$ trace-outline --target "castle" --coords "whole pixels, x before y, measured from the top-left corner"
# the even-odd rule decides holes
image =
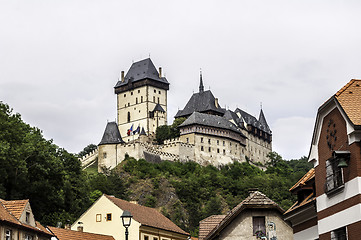
[[[210,90],[204,90],[202,75],[200,77],[199,92],[193,94],[183,109],[178,111],[174,118],[183,118],[187,119],[179,126],[180,137],[175,139],[167,140],[161,145],[154,142],[156,129],[160,126],[167,125],[167,92],[169,88],[169,83],[166,78],[162,76],[162,69],[157,70],[149,58],[133,63],[125,76],[123,70],[119,79],[114,88],[117,99],[117,122],[108,122],[101,140],[96,150],[80,159],[84,168],[89,166],[98,158],[98,171],[102,171],[104,167],[109,169],[113,168],[123,160],[126,154],[137,159],[143,158],[152,162],[158,162],[163,160],[176,161],[194,161],[200,164],[218,166],[234,162],[234,161],[243,162],[248,159],[251,163],[258,163],[265,164],[268,160],[267,155],[272,149],[272,133],[261,108],[259,119],[237,108],[234,112],[221,107],[218,101]]]

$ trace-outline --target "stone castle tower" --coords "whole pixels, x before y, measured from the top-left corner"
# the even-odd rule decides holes
[[[114,88],[117,95],[117,122],[120,133],[126,143],[138,137],[140,133],[150,135],[155,132],[158,126],[165,125],[167,124],[167,92],[169,89],[169,84],[166,78],[162,76],[162,70],[160,67],[158,72],[151,60],[149,58],[133,63],[126,75],[124,77],[124,71],[121,72],[121,77]]]

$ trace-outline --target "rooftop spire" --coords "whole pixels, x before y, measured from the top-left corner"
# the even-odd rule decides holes
[[[204,92],[204,87],[202,77],[202,71],[200,68],[200,83],[199,90],[200,94],[202,92]]]

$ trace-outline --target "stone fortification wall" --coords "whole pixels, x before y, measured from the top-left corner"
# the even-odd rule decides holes
[[[98,156],[98,149],[96,149],[91,152],[87,154],[81,158],[78,158],[81,163],[81,164],[84,169],[91,165],[91,164],[95,162]]]

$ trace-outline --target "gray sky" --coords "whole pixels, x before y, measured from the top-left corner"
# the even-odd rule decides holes
[[[0,0],[0,100],[8,104],[20,113],[26,122],[43,130],[44,136],[69,151],[77,153],[90,143],[99,144],[107,121],[113,121],[116,116],[116,98],[113,90],[121,70],[127,71],[132,63],[150,56],[156,67],[161,66],[170,84],[168,108],[171,123],[178,108],[183,108],[194,91],[198,91],[199,69],[202,68],[205,89],[210,88],[221,104],[232,110],[238,107],[258,117],[261,103],[268,122],[273,132],[273,149],[287,159],[298,158],[308,154],[317,108],[352,78],[361,78],[361,43],[360,19],[361,1],[269,0],[181,1],[163,0],[120,1],[106,0]]]

